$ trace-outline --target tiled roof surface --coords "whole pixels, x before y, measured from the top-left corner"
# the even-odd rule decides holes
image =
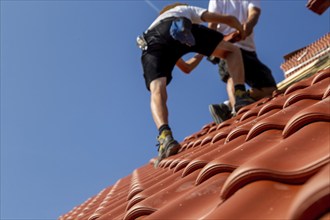
[[[316,60],[325,57],[329,58],[330,54],[330,33],[328,33],[316,41],[309,45],[305,47],[295,51],[289,54],[284,56],[285,60],[283,64],[281,65],[281,69],[284,71],[285,77],[289,77],[297,72],[301,69],[310,64]]]
[[[308,0],[307,7],[308,8],[314,12],[320,15],[324,13],[327,9],[329,6],[330,8],[330,0]]]
[[[274,93],[273,97],[264,99],[243,108],[239,111],[237,116],[218,125],[211,123],[204,126],[201,130],[186,138],[181,143],[182,147],[179,154],[165,159],[160,163],[160,167],[155,169],[151,161],[115,183],[58,219],[63,220],[73,219],[94,220],[123,219],[127,220],[140,219],[274,219],[330,219],[330,68],[319,72],[313,76],[293,84],[282,93]]]

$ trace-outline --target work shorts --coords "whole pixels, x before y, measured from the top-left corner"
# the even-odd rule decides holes
[[[171,36],[169,30],[174,18],[169,18],[160,23],[143,35],[148,45],[147,49],[142,51],[141,59],[143,68],[145,83],[148,90],[151,82],[157,78],[166,77],[167,79],[167,85],[172,81],[172,72],[177,61],[184,55],[190,52],[194,52],[202,54],[209,57],[223,38],[222,34],[214,30],[208,28],[202,25],[192,24],[192,28],[191,31],[195,39],[195,45],[190,47],[189,45],[182,44]]]
[[[240,48],[242,55],[245,73],[245,81],[251,88],[262,89],[260,88],[271,87],[276,87],[276,83],[272,75],[272,74],[271,70],[258,59],[256,52],[247,51]],[[227,82],[228,79],[230,75],[229,74],[226,61],[222,59],[221,59],[219,63],[219,73],[222,81]]]

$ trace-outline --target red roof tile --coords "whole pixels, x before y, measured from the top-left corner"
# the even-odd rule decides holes
[[[320,15],[324,13],[327,9],[329,6],[330,8],[330,0],[308,0],[308,2],[306,6],[308,8],[314,12]]]
[[[163,160],[156,170],[151,162],[137,169],[131,174],[119,180],[68,213],[60,217],[61,220],[74,219],[90,220],[121,219],[129,220],[138,219],[321,219],[328,219],[330,215],[330,81],[330,68],[318,72],[313,76],[293,84],[281,93],[274,93],[273,97],[264,99],[243,108],[238,112],[237,116],[218,125],[211,123],[204,126],[201,130],[181,141],[182,148],[178,154]]]
[[[293,75],[301,69],[312,63],[317,60],[325,57],[329,57],[330,51],[330,33],[328,33],[316,41],[311,44],[307,46],[290,53],[284,56],[285,61],[281,66],[281,68],[284,72],[284,74],[286,78]]]

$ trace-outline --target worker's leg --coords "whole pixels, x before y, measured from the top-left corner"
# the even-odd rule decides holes
[[[153,80],[150,84],[151,99],[150,102],[152,115],[157,128],[158,129],[163,125],[168,123],[168,111],[166,102],[167,102],[166,80],[166,77],[164,77]]]

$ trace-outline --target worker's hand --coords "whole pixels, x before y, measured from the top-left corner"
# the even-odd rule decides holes
[[[232,16],[231,17],[232,21],[232,25],[230,26],[234,27],[237,31],[235,32],[237,32],[235,37],[237,41],[244,40],[246,38],[246,34],[243,26],[237,19],[236,17]]]
[[[229,33],[229,34],[224,36],[224,40],[228,42],[234,43],[240,41],[241,39],[240,33],[237,31],[233,31],[235,32]]]
[[[234,38],[238,40],[237,41],[245,40],[247,35],[246,34],[245,29],[244,31],[244,27],[242,31],[237,31],[237,36]]]

